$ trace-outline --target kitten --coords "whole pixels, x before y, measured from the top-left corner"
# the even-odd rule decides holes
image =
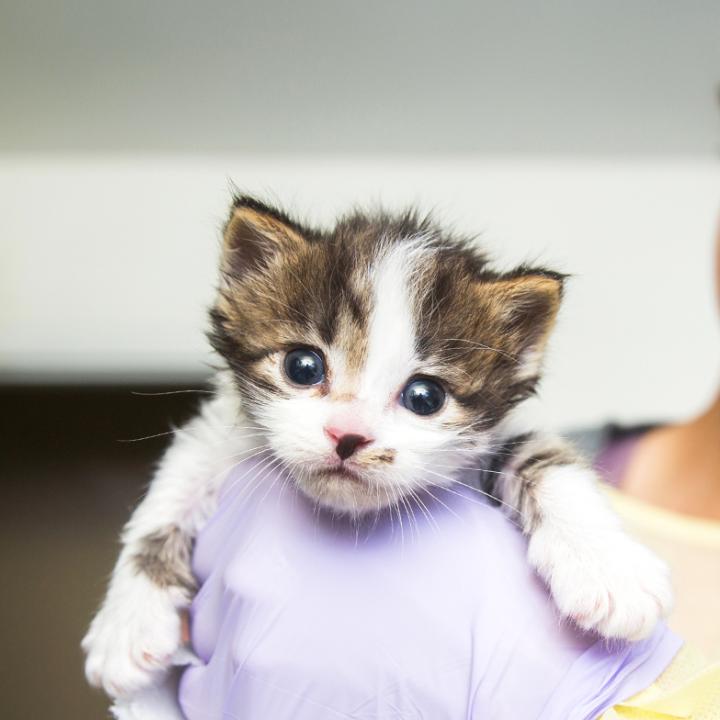
[[[277,210],[248,197],[236,197],[225,229],[219,293],[211,314],[211,343],[224,362],[214,395],[176,436],[161,462],[147,494],[123,531],[123,545],[105,600],[83,642],[88,680],[116,697],[127,697],[159,681],[181,641],[181,611],[189,606],[195,587],[189,564],[193,539],[214,510],[216,495],[229,468],[229,459],[265,453],[290,467],[301,490],[320,505],[353,515],[378,511],[427,486],[450,483],[455,468],[483,465],[485,490],[497,498],[529,537],[528,560],[545,580],[560,611],[579,626],[609,638],[637,639],[648,635],[670,604],[669,585],[664,565],[624,533],[599,494],[594,473],[559,439],[517,429],[523,402],[536,391],[543,352],[562,298],[563,276],[542,268],[522,266],[508,273],[495,273],[475,246],[411,212],[399,216],[354,214],[341,219],[330,233],[304,227]]]

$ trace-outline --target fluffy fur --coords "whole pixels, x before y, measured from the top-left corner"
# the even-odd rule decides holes
[[[128,706],[162,678],[181,642],[178,613],[189,604],[194,590],[188,564],[192,539],[213,511],[217,490],[233,463],[258,454],[270,466],[289,468],[301,489],[323,507],[355,515],[403,503],[427,487],[452,484],[454,473],[465,465],[481,466],[486,490],[514,514],[529,538],[529,560],[548,584],[559,609],[581,627],[611,637],[632,639],[646,636],[671,603],[665,566],[624,534],[599,495],[593,473],[560,440],[515,430],[523,402],[535,392],[545,345],[562,299],[563,276],[543,268],[522,266],[509,273],[496,273],[470,240],[455,237],[413,212],[397,216],[356,214],[341,219],[329,233],[305,227],[278,210],[247,197],[237,197],[225,228],[219,293],[211,314],[211,343],[227,367],[218,373],[216,393],[191,423],[176,434],[143,501],[124,530],[123,548],[105,600],[84,641],[88,679]],[[445,404],[433,415],[415,415],[400,403],[403,387],[414,377],[434,378],[446,392]],[[325,381],[309,387],[294,385],[283,372],[285,354],[299,347],[313,348],[325,359]],[[328,428],[338,428],[369,440],[347,458],[340,459]]]

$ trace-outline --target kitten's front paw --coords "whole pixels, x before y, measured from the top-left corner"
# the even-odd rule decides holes
[[[124,697],[154,683],[164,674],[182,643],[181,619],[178,608],[183,600],[176,589],[161,588],[142,576],[134,576],[114,586],[103,606],[94,619],[82,643],[86,656],[85,673],[91,685],[102,688],[112,697]]]
[[[639,640],[651,634],[658,621],[670,611],[672,603],[672,593],[668,570],[664,563],[646,548],[619,531],[615,531],[607,536],[595,538],[595,542],[571,542],[551,530],[540,528],[531,539],[529,549],[529,560],[549,585],[554,599],[562,614],[575,622],[581,629],[594,631],[605,637],[627,640]]]

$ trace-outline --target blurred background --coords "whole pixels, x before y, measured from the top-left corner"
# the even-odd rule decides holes
[[[4,575],[2,718],[101,718],[105,700],[84,687],[79,642],[114,560],[117,532],[147,480],[167,437],[127,442],[166,431],[191,413],[198,395],[156,392],[204,389],[212,359],[204,338],[206,308],[212,298],[219,236],[233,184],[286,206],[308,222],[327,223],[354,204],[419,205],[463,230],[478,232],[500,266],[535,259],[572,274],[541,397],[543,422],[556,428],[683,418],[701,409],[717,385],[720,338],[713,288],[713,239],[720,195],[720,129],[716,99],[720,70],[720,5],[713,0],[580,3],[409,2],[139,2],[3,0],[0,5],[0,396],[2,407],[2,551]]]

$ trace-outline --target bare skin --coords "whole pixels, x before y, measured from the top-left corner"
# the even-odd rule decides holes
[[[701,518],[720,521],[720,393],[707,410],[698,417],[684,423],[663,427],[650,432],[639,441],[622,482],[622,489],[628,494],[651,504],[677,512]],[[717,236],[715,259],[718,305],[720,308],[720,227]]]
[[[181,620],[181,633],[182,643],[185,645],[189,645],[190,641],[190,625],[189,618],[187,613],[183,613]]]
[[[654,505],[677,512],[702,518],[720,521],[720,395],[708,410],[699,417],[683,424],[660,428],[647,434],[638,444],[622,482],[622,489],[630,495]]]

